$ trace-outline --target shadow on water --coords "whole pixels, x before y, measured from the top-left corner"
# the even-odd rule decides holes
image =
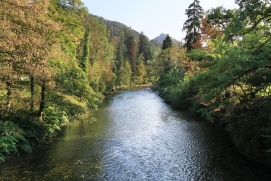
[[[271,176],[267,171],[263,171],[261,166],[247,159],[239,153],[233,144],[228,134],[218,125],[207,123],[197,118],[192,118],[188,114],[174,110],[149,89],[140,89],[142,90],[121,91],[108,97],[99,110],[92,112],[90,118],[81,122],[75,122],[64,129],[57,141],[48,145],[42,151],[16,159],[10,160],[0,165],[0,180],[264,180],[271,180]]]

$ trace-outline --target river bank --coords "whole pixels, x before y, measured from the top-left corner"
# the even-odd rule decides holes
[[[271,130],[271,126],[270,120],[266,119],[265,115],[260,115],[260,111],[248,109],[240,108],[242,109],[232,108],[233,109],[237,109],[230,113],[222,110],[212,113],[202,112],[204,106],[197,102],[198,96],[195,92],[184,93],[174,92],[174,88],[170,87],[159,87],[157,86],[153,89],[158,92],[161,97],[168,103],[172,106],[178,109],[183,110],[188,110],[191,114],[195,114],[209,122],[216,123],[222,125],[224,129],[228,131],[235,145],[239,151],[241,153],[248,158],[260,164],[264,165],[265,169],[271,169],[271,143],[270,136]],[[211,113],[213,117],[210,122],[209,117]],[[185,89],[179,92],[184,92],[189,91]],[[257,109],[261,109],[259,106]]]

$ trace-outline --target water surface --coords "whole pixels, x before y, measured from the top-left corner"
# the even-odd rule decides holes
[[[105,102],[98,111],[93,111],[89,119],[82,122],[76,122],[65,128],[59,139],[49,145],[43,150],[30,155],[26,155],[18,159],[8,161],[0,166],[0,180],[220,180],[271,180],[271,176],[259,166],[245,158],[236,151],[227,133],[219,126],[207,123],[197,118],[191,118],[185,114],[175,110],[163,102],[163,100],[149,89],[140,89],[142,90],[125,91],[109,96]]]

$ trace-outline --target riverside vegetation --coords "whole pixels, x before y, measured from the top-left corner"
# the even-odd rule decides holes
[[[216,122],[224,126],[230,133],[236,146],[237,146],[241,153],[254,160],[262,163],[271,167],[271,51],[271,36],[270,32],[271,14],[271,6],[270,1],[258,0],[236,0],[235,2],[239,5],[239,9],[229,10],[219,7],[208,10],[204,15],[198,0],[194,0],[186,11],[188,18],[183,27],[187,34],[185,38],[187,51],[178,51],[179,55],[177,59],[172,55],[177,55],[172,48],[168,48],[162,51],[159,58],[166,60],[159,80],[157,84],[157,88],[162,97],[176,107],[182,109],[189,109],[200,114],[208,120],[212,122]]]
[[[115,22],[111,22],[89,14],[87,9],[80,0],[71,0],[67,1],[59,0],[30,1],[20,0],[2,0],[0,4],[0,100],[1,107],[0,114],[0,160],[4,160],[6,156],[19,154],[23,152],[31,152],[45,141],[53,139],[63,124],[67,124],[72,119],[78,119],[89,109],[96,108],[103,101],[105,93],[113,90],[117,87],[136,85],[149,83],[151,78],[149,74],[151,68],[148,64],[157,50],[154,46],[151,46],[148,39],[143,33],[139,33],[122,24]]]
[[[114,90],[118,87],[153,83],[161,96],[178,109],[189,109],[200,114],[211,122],[218,122],[227,128],[231,134],[235,144],[243,154],[264,164],[271,166],[271,70],[271,56],[270,52],[271,44],[270,24],[271,18],[271,7],[269,1],[261,0],[235,0],[240,8],[232,10],[228,10],[222,7],[212,8],[204,14],[198,0],[194,0],[186,11],[188,18],[183,27],[187,33],[184,47],[173,44],[169,35],[164,40],[162,46],[151,43],[143,33],[138,33],[122,24],[105,20],[89,14],[87,9],[80,0],[57,0],[33,1],[3,0],[0,4],[0,29],[2,33],[0,37],[0,101],[1,105],[0,116],[0,159],[4,160],[9,154],[18,154],[24,152],[29,152],[38,147],[45,141],[54,138],[61,125],[66,124],[73,118],[77,119],[89,109],[96,108],[103,99],[105,93]]]

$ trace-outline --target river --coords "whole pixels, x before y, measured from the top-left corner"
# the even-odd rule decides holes
[[[267,171],[263,171],[262,167],[247,159],[237,152],[229,136],[220,126],[208,123],[198,118],[192,118],[186,114],[173,109],[168,105],[155,93],[150,89],[146,88],[144,89],[132,90],[119,92],[109,96],[97,111],[93,111],[88,119],[84,121],[76,121],[65,128],[62,132],[57,141],[51,143],[42,150],[29,155],[25,155],[19,158],[9,160],[0,165],[0,180],[89,180],[194,180],[271,180],[271,176]]]

